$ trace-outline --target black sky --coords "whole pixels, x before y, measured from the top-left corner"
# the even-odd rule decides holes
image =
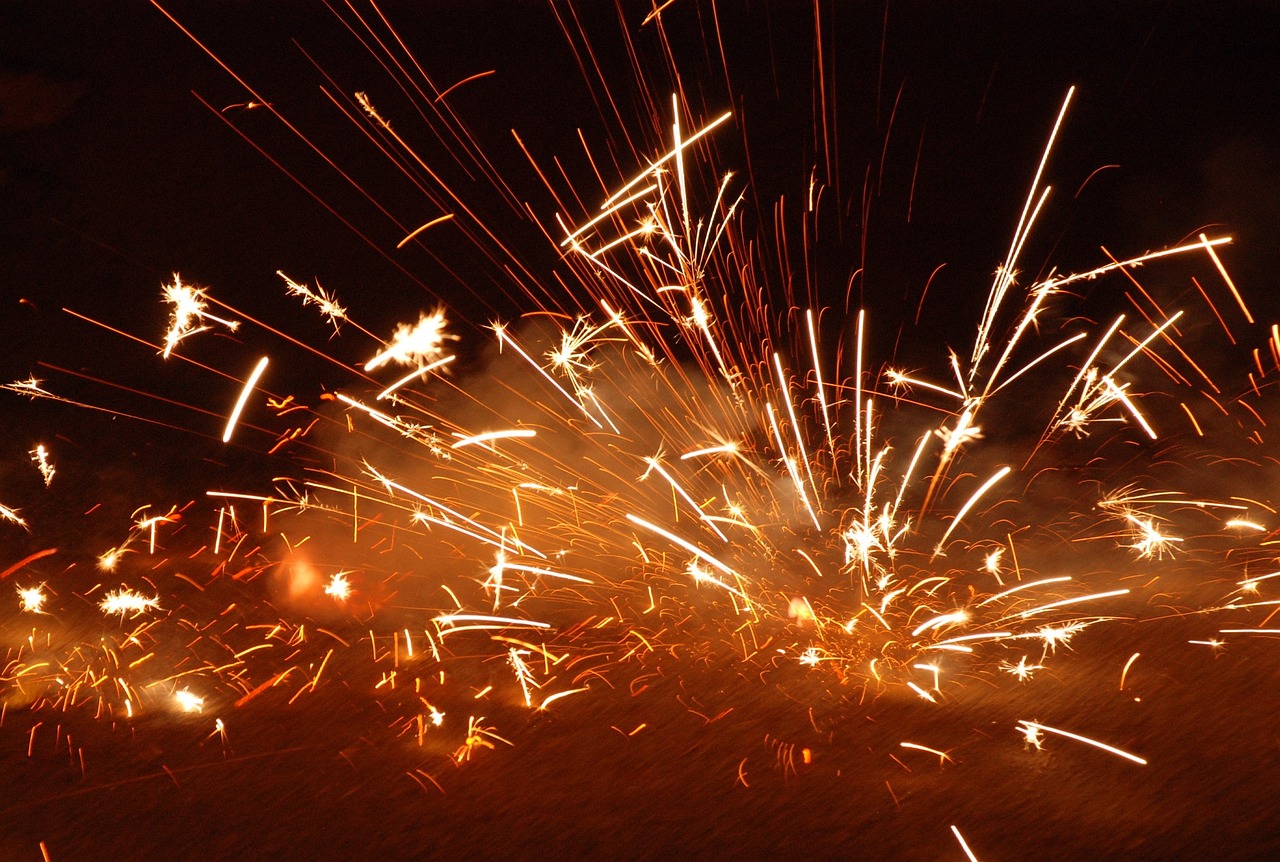
[[[0,310],[5,380],[26,377],[40,360],[152,390],[158,385],[151,353],[62,313],[65,306],[148,339],[159,339],[166,319],[158,287],[174,271],[211,288],[214,296],[323,348],[325,324],[283,295],[275,270],[334,289],[361,323],[380,333],[442,300],[475,327],[531,310],[506,278],[450,228],[440,229],[421,247],[395,251],[404,231],[442,212],[401,178],[320,92],[366,92],[537,274],[557,270],[539,226],[457,168],[368,52],[324,4],[166,3],[168,10],[366,189],[399,223],[380,212],[266,111],[225,110],[253,98],[150,3],[16,3],[0,9]],[[1100,245],[1124,255],[1174,243],[1207,228],[1238,237],[1225,259],[1260,319],[1271,315],[1280,223],[1280,67],[1269,55],[1280,14],[1265,3],[932,3],[820,4],[836,169],[827,191],[833,236],[815,257],[821,298],[838,309],[855,270],[853,302],[872,309],[881,354],[910,350],[911,339],[964,339],[1009,238],[1051,121],[1068,86],[1079,91],[1047,177],[1058,189],[1022,265],[1031,270],[1088,268],[1102,261]],[[557,209],[514,141],[513,129],[544,169],[560,162],[589,207],[599,195],[578,136],[620,174],[657,149],[666,118],[652,116],[636,88],[620,18],[655,99],[672,89],[657,28],[642,24],[646,4],[589,4],[574,17],[561,4],[386,3],[388,16],[440,90],[479,72],[448,99],[521,202],[549,229]],[[743,215],[749,231],[769,237],[771,209],[780,196],[796,206],[825,153],[815,143],[813,6],[801,3],[675,2],[664,14],[665,35],[696,118],[734,109],[735,127],[718,139],[721,169],[749,173],[755,211]],[[221,120],[234,124],[331,206],[331,214]],[[907,321],[938,264],[918,329]],[[596,63],[616,104],[608,105],[590,62]],[[1116,305],[1106,294],[1090,299],[1099,315]]]

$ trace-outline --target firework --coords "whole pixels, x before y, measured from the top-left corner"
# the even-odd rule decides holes
[[[222,442],[269,452],[274,473],[244,487],[208,489],[217,511],[199,526],[180,508],[137,508],[96,567],[131,585],[63,590],[18,586],[19,609],[44,626],[10,649],[0,691],[35,714],[82,711],[110,724],[168,711],[210,717],[225,749],[227,716],[254,705],[297,710],[346,689],[375,699],[392,733],[435,758],[403,773],[443,790],[434,770],[501,756],[501,721],[591,701],[699,665],[803,695],[815,731],[814,705],[842,716],[878,699],[934,716],[966,701],[974,686],[1025,686],[1056,671],[1080,635],[1177,608],[1180,616],[1268,609],[1269,574],[1239,579],[1230,595],[1201,602],[1201,585],[1168,596],[1144,566],[1190,557],[1261,559],[1275,509],[1240,493],[1204,494],[1182,474],[1158,469],[1167,445],[1212,431],[1211,403],[1232,421],[1254,411],[1244,396],[1229,400],[1182,343],[1189,317],[1224,318],[1225,297],[1248,324],[1255,321],[1219,254],[1231,238],[1214,234],[1121,258],[1106,252],[1075,273],[1046,266],[1022,283],[1024,256],[1051,196],[1045,178],[1075,92],[1063,99],[970,341],[932,368],[898,366],[868,349],[881,323],[868,309],[854,310],[833,338],[832,309],[771,284],[749,182],[718,163],[716,144],[741,118],[690,104],[682,91],[652,101],[663,114],[643,151],[596,172],[600,187],[552,188],[558,207],[533,214],[559,259],[554,275],[539,280],[415,146],[403,120],[366,90],[334,98],[348,119],[448,211],[400,234],[399,250],[456,226],[533,300],[524,314],[487,322],[458,320],[443,304],[426,313],[407,300],[395,329],[362,324],[354,295],[281,277],[287,295],[333,330],[321,349],[174,276],[163,288],[168,330],[125,333],[170,361],[197,362],[204,332],[264,335],[321,363],[323,394],[268,392],[262,355],[228,407],[218,411]],[[1002,745],[1042,753],[1049,734],[1145,767],[1157,757],[1138,737],[1115,740],[1147,755],[1034,720],[1009,718]],[[1133,284],[1132,311],[1094,323],[1081,316],[1072,292],[1108,278]],[[1202,275],[1188,309],[1166,308],[1136,276],[1177,261]],[[946,742],[913,734],[883,746],[887,756],[957,771],[965,757]],[[74,612],[74,602],[96,606],[109,625],[85,638],[54,630],[44,617]],[[813,765],[813,748],[765,736],[783,777]],[[4,387],[15,394],[76,403],[31,378]],[[422,100],[447,94],[398,65]],[[683,706],[710,726],[725,716],[692,698]],[[1264,624],[1214,629],[1222,636],[1275,634]],[[31,452],[47,487],[55,470],[43,445]],[[282,116],[254,91],[240,107]],[[460,124],[440,120],[477,163]],[[29,530],[18,509],[0,506],[0,517]],[[629,740],[649,726],[642,721],[613,728]],[[955,824],[949,832],[969,859],[977,858]],[[1118,672],[1123,692],[1137,653]]]

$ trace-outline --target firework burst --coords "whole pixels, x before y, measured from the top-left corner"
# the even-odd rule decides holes
[[[871,308],[843,311],[774,281],[771,258],[806,253],[818,227],[823,182],[811,183],[802,248],[789,244],[781,215],[771,241],[748,177],[722,165],[716,147],[743,118],[690,104],[684,91],[647,97],[657,118],[632,156],[588,154],[600,192],[582,181],[559,186],[534,162],[557,206],[526,207],[556,258],[554,273],[535,273],[431,166],[399,117],[372,91],[327,96],[444,213],[403,234],[397,250],[457,227],[529,301],[523,314],[469,322],[442,304],[425,313],[406,300],[401,325],[364,325],[357,296],[280,276],[286,294],[323,322],[329,342],[317,348],[175,275],[163,288],[168,330],[125,334],[169,360],[196,363],[205,333],[263,336],[319,362],[322,393],[278,394],[270,377],[289,360],[242,352],[218,415],[223,443],[263,440],[274,470],[249,486],[209,487],[207,537],[193,544],[187,510],[139,507],[95,566],[125,584],[56,586],[44,560],[17,591],[24,625],[38,626],[9,646],[0,688],[7,704],[114,723],[171,713],[189,716],[227,748],[227,718],[263,704],[286,711],[350,690],[375,699],[393,736],[456,768],[501,755],[511,715],[553,713],[618,690],[642,694],[654,680],[720,672],[803,701],[810,726],[880,700],[931,715],[965,702],[976,687],[1026,687],[1054,672],[1085,633],[1147,617],[1271,613],[1270,574],[1246,575],[1221,592],[1168,586],[1149,567],[1182,559],[1230,560],[1230,571],[1266,557],[1275,508],[1235,491],[1213,495],[1162,462],[1211,457],[1215,427],[1258,415],[1246,396],[1232,397],[1196,360],[1183,332],[1190,317],[1254,320],[1219,255],[1232,239],[1215,233],[1122,257],[1103,250],[1086,268],[1019,276],[1051,192],[1045,177],[1075,93],[1063,99],[973,331],[933,366],[904,366],[873,353],[878,321]],[[1077,743],[1136,767],[1153,761],[1141,738],[1109,741],[1019,715],[1006,717],[1003,745],[1033,751]],[[485,159],[456,117],[432,113],[446,94],[380,41],[377,55],[486,176]],[[1197,291],[1183,309],[1154,298],[1144,276],[1174,264],[1195,270]],[[1085,284],[1130,284],[1133,310],[1093,322],[1079,308]],[[964,758],[946,743],[912,734],[886,756],[953,770]],[[765,735],[783,777],[813,764],[814,749]],[[77,404],[33,378],[3,386],[13,394]],[[57,619],[88,607],[107,620],[87,636]],[[726,716],[691,696],[680,703],[710,726]],[[1275,634],[1274,628],[1224,623],[1215,636]],[[48,488],[55,468],[43,444],[30,452]],[[431,768],[405,771],[419,786],[443,789]],[[29,531],[23,510],[0,506],[1,519]],[[1251,391],[1271,372],[1255,349]],[[248,106],[282,116],[250,87]],[[957,826],[949,827],[962,851],[976,858]],[[648,726],[612,727],[629,740]],[[1122,692],[1138,653],[1119,672]],[[743,758],[736,780],[751,787]]]

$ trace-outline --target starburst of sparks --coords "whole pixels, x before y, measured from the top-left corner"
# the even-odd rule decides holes
[[[123,618],[127,616],[136,617],[159,608],[159,596],[150,597],[126,587],[122,587],[108,592],[99,605],[103,613],[107,615],[117,615]]]
[[[169,326],[164,338],[163,357],[167,359],[181,342],[193,335],[209,330],[212,325],[220,325],[232,333],[239,329],[239,322],[217,316],[209,312],[209,299],[207,289],[184,283],[178,273],[173,273],[173,282],[163,285],[162,290],[163,299],[171,305]]]

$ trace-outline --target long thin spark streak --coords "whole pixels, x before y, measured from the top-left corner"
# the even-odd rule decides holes
[[[482,445],[496,440],[513,439],[530,439],[538,436],[535,429],[508,429],[499,431],[491,431],[460,438],[452,444],[450,448],[457,449],[474,445]]]
[[[457,520],[435,516],[423,511],[415,511],[412,518],[418,522],[435,524],[502,550],[513,545],[545,560],[547,555],[517,538],[508,536],[484,526],[435,499],[413,490],[384,476],[366,465],[366,469],[372,478],[389,491],[395,490],[441,511]],[[308,487],[349,494],[350,490],[315,482],[307,482]],[[462,524],[471,525],[475,530],[466,529]]]
[[[593,583],[590,579],[575,575],[559,572],[542,567],[531,566],[523,564],[504,562],[498,564],[493,568],[505,571],[514,571],[541,576],[587,584]]]
[[[954,824],[949,827],[961,848],[970,862],[979,862],[979,860],[970,848],[957,827]]]
[[[815,528],[822,529],[816,510],[812,503],[802,478],[796,466],[796,460],[787,452],[772,404],[767,402],[765,406],[767,414],[781,458],[791,477],[794,488],[804,505]]]
[[[900,747],[903,748],[922,751],[939,757],[940,763],[943,761],[948,761],[952,759],[946,752],[924,745],[905,741],[900,742]]]
[[[1119,589],[1111,591],[1102,592],[1058,601],[1038,606],[1021,612],[1014,616],[1024,618],[1049,610],[1086,602],[1130,594],[1130,589]]]
[[[655,457],[645,457],[645,462],[648,467],[646,474],[650,471],[656,472],[664,478],[680,498],[684,500],[691,510],[719,536],[722,541],[729,542],[728,538],[709,517],[681,485],[663,466]]]
[[[1006,590],[991,596],[979,603],[979,606],[984,606],[1001,600],[1011,595],[1021,591],[1053,583],[1060,583],[1073,580],[1071,576],[1058,576],[1030,582],[1024,582]]]
[[[457,359],[453,354],[441,358],[415,369],[385,388],[376,396],[375,400],[383,400],[391,396],[399,389],[410,382],[421,377],[427,373],[447,365]]]
[[[717,454],[723,454],[736,455],[738,452],[738,445],[730,443],[690,451],[680,455],[680,460],[687,460]]]
[[[397,249],[401,249],[410,242],[425,231],[436,225],[450,220],[454,217],[454,213],[446,213],[425,223],[405,236],[396,246]]]
[[[855,341],[854,402],[854,442],[855,466],[854,474],[858,482],[864,482],[865,477],[861,446],[862,434],[862,417],[861,410],[863,386],[863,364],[864,330],[866,313],[864,309],[860,309],[857,318]]]
[[[940,615],[923,623],[910,633],[913,637],[917,637],[924,632],[930,630],[960,623],[968,620],[968,614],[962,610],[952,612]]]
[[[1097,740],[1067,731],[1034,722],[1019,719],[1018,724],[1020,730],[1030,738],[1041,732],[1048,732],[1068,738],[1090,745],[1141,765],[1148,765],[1148,760]]]
[[[681,155],[683,151],[707,135],[712,131],[732,117],[732,112],[726,111],[718,117],[712,120],[702,127],[699,131],[680,140],[677,146],[661,157],[653,161],[630,181],[624,184],[602,204],[602,209],[609,207],[619,198],[623,197],[635,186],[654,174],[659,167]]]
[[[1253,324],[1255,321],[1227,270],[1214,250],[1214,245],[1230,242],[1230,237],[1212,241],[1208,239],[1204,233],[1200,233],[1197,237],[1201,240],[1201,245],[1209,256],[1227,285],[1248,323]]]
[[[813,364],[815,384],[814,388],[817,396],[833,469],[837,460],[836,450],[830,415],[830,408],[827,400],[826,389],[821,370],[821,360],[819,355],[817,334],[813,310],[806,308],[806,321]]]
[[[504,627],[527,627],[545,629],[551,628],[550,623],[526,619],[479,614],[454,613],[441,615],[434,617],[433,621],[442,626],[450,626],[441,633],[447,633],[458,630],[457,623],[476,623]]]
[[[549,383],[599,428],[603,430],[604,425],[590,413],[582,403],[563,387],[552,377],[525,351],[506,332],[505,327],[495,325],[494,329],[500,345],[505,344],[511,347],[533,368]]]
[[[627,513],[626,517],[631,522],[665,538],[688,551],[696,557],[708,563],[722,572],[738,580],[739,575],[730,567],[715,557],[676,535],[654,524],[631,513]]]
[[[799,462],[804,465],[810,488],[815,498],[821,498],[810,465],[811,460],[804,442],[801,424],[796,414],[794,405],[790,396],[790,388],[782,367],[781,359],[778,353],[774,351],[773,356],[774,368],[777,375],[778,383],[788,413],[799,454]]]
[[[556,701],[568,696],[590,690],[585,687],[579,687],[554,693],[545,698],[538,707],[539,711],[544,711],[549,706]]]
[[[230,441],[240,417],[258,381],[266,369],[268,362],[268,357],[264,356],[259,361],[253,371],[245,382],[233,409],[230,414],[222,438],[222,442],[226,443]]]
[[[948,538],[964,517],[983,495],[988,490],[1012,471],[1011,466],[1004,466],[993,475],[980,487],[973,494],[960,509],[955,517],[950,523],[936,547],[933,555],[935,558],[943,552]]]

